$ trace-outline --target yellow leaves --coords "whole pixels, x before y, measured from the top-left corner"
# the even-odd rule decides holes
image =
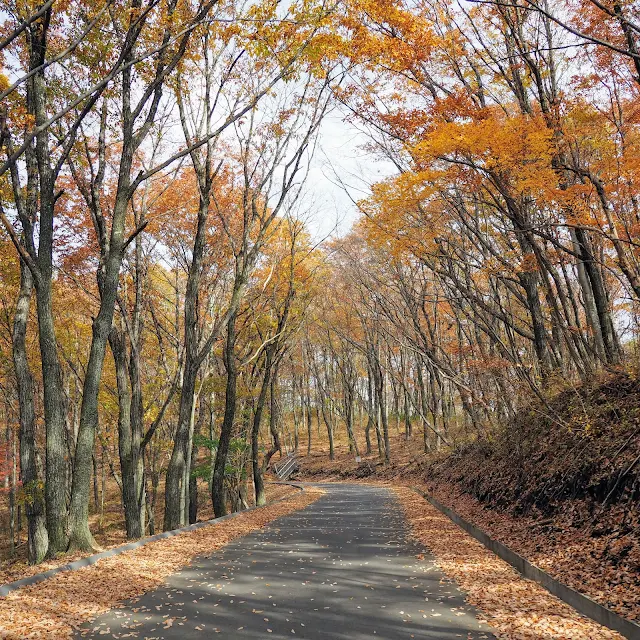
[[[477,198],[496,198],[506,206],[505,198],[521,203],[535,198],[540,208],[555,206],[561,198],[580,201],[581,194],[576,191],[565,193],[558,186],[558,175],[552,163],[557,152],[553,133],[541,115],[530,116],[493,107],[480,109],[463,93],[453,93],[442,100],[436,100],[425,110],[411,108],[384,114],[381,119],[405,144],[406,151],[412,162],[411,168],[395,178],[373,185],[371,197],[358,203],[368,219],[362,225],[367,240],[399,257],[407,253],[415,256],[439,254],[438,239],[456,236],[455,225],[456,214],[449,209],[451,193],[470,202]],[[485,230],[489,236],[493,233],[490,226]],[[574,201],[572,209],[579,212]]]
[[[415,11],[409,11],[401,7],[399,3],[391,1],[381,2],[353,1],[343,20],[343,26],[349,31],[349,47],[345,52],[353,60],[374,67],[383,64],[386,69],[404,70],[415,67],[429,59],[435,44],[438,40],[434,34],[431,22]]]
[[[335,61],[341,57],[347,45],[343,37],[334,32],[328,32],[326,33],[320,33],[312,39],[305,49],[304,56],[310,63],[318,65],[322,62]]]
[[[0,177],[0,203],[11,203],[13,199],[13,190],[7,175]]]
[[[422,171],[407,172],[395,178],[373,185],[371,197],[360,202],[359,206],[366,216],[361,222],[359,227],[367,241],[375,246],[382,247],[397,259],[408,253],[417,255],[433,243],[435,237],[442,232],[440,212],[437,205],[438,193],[438,180],[442,174],[439,170],[426,169]]]
[[[596,226],[601,223],[600,218],[601,211],[597,202],[597,195],[592,185],[585,183],[580,183],[576,184],[553,190],[553,200],[563,213],[563,215],[568,224],[575,225]]]
[[[523,273],[529,273],[534,272],[538,270],[538,263],[536,258],[533,253],[526,253],[521,259],[519,265],[518,270]]]
[[[434,182],[439,174],[437,171],[426,170],[402,174],[395,179],[374,185],[372,190],[374,199],[384,205],[385,210],[405,211],[409,209],[414,209],[424,203],[427,198],[434,193]]]
[[[600,108],[595,101],[595,97],[582,91],[574,100],[567,104],[563,120],[562,150],[571,154],[606,186],[610,200],[622,207],[627,207],[626,202],[635,197],[640,185],[640,134],[638,130],[638,118],[640,114],[635,98],[619,102],[617,113],[610,113]],[[591,217],[592,224],[594,214],[587,211],[588,206],[596,210],[601,207],[595,191],[586,180],[580,194],[576,186],[572,190],[579,217]]]
[[[341,48],[341,38],[335,33],[333,11],[323,3],[316,0],[302,0],[290,3],[285,7],[280,3],[269,0],[253,4],[242,18],[238,20],[235,27],[239,44],[255,59],[287,70],[294,78],[299,68],[304,67],[319,70],[326,60],[335,60]]]
[[[590,215],[591,205],[583,187],[562,190],[558,184],[558,174],[554,166],[556,150],[554,136],[541,116],[530,116],[491,109],[477,109],[469,102],[455,95],[434,104],[431,113],[415,113],[418,125],[406,150],[413,163],[410,169],[398,176],[372,186],[371,196],[358,204],[366,216],[360,227],[367,242],[382,249],[401,261],[414,258],[438,261],[443,254],[443,244],[459,244],[461,218],[477,218],[479,229],[490,242],[502,247],[499,259],[486,256],[475,271],[476,285],[482,289],[492,274],[503,273],[505,269],[532,271],[538,269],[534,256],[510,256],[499,229],[493,226],[493,202],[504,210],[511,206],[521,211],[532,205],[539,211],[555,212],[568,210],[583,222]],[[409,130],[411,125],[404,122],[395,130]]]

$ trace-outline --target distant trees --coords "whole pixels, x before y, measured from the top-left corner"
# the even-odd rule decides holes
[[[349,294],[336,302],[336,316],[322,315],[329,334],[343,340],[344,314],[362,319],[362,329],[348,328],[349,346],[334,354],[342,366],[353,361],[351,346],[356,345],[361,363],[367,362],[369,420],[365,434],[384,421],[384,403],[403,404],[407,428],[414,418],[423,422],[426,448],[466,437],[482,437],[490,426],[503,424],[513,416],[523,396],[531,392],[543,400],[549,388],[563,381],[588,380],[596,371],[623,366],[635,338],[638,303],[637,121],[634,115],[638,89],[637,25],[632,7],[592,2],[549,4],[524,0],[512,3],[480,3],[468,7],[453,3],[358,3],[351,21],[347,21],[355,64],[339,95],[356,120],[370,132],[370,144],[397,167],[397,176],[372,186],[371,195],[359,202],[364,218],[334,252],[333,268],[344,292],[346,275]]]

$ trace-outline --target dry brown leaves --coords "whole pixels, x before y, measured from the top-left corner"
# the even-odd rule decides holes
[[[121,493],[115,482],[111,482],[112,486],[108,487],[107,498],[108,502],[106,523],[100,528],[97,514],[91,514],[89,523],[96,542],[101,550],[108,550],[127,543],[121,499]],[[53,559],[48,559],[37,565],[29,565],[26,558],[26,544],[23,544],[21,558],[0,562],[0,584],[8,583],[51,570],[80,559],[88,554],[80,552],[71,554],[65,554]],[[274,502],[288,495],[297,493],[298,489],[289,485],[283,485],[268,481],[265,485],[265,491],[268,503]],[[198,492],[199,497],[198,520],[203,521],[213,519],[214,515],[208,490]],[[162,500],[158,500],[159,506],[156,510],[155,521],[162,523],[164,514]],[[163,490],[158,493],[163,494]]]
[[[0,638],[15,640],[30,638],[44,639],[70,638],[75,627],[110,609],[120,601],[137,597],[163,583],[165,578],[186,565],[197,556],[209,553],[229,542],[267,524],[275,519],[307,506],[316,500],[322,492],[318,490],[308,489],[302,493],[263,508],[248,512],[226,521],[167,539],[156,541],[138,549],[98,561],[95,565],[71,572],[59,574],[38,584],[21,589],[0,600]]]
[[[580,616],[575,610],[553,596],[540,586],[523,578],[507,564],[485,548],[412,490],[405,487],[394,487],[402,504],[414,536],[431,551],[442,570],[468,593],[468,601],[479,609],[486,617],[486,622],[494,628],[498,637],[516,640],[621,640],[622,636]]]
[[[425,483],[416,483],[444,504],[560,581],[629,619],[640,621],[640,582],[638,576],[640,565],[640,549],[637,530],[619,538],[615,534],[623,517],[620,507],[615,507],[600,517],[600,527],[610,533],[596,537],[587,522],[580,526],[571,521],[575,514],[588,511],[588,506],[575,500],[567,503],[566,511],[542,522],[531,515],[515,517],[508,513],[490,509],[471,496],[462,492],[457,484],[429,481]]]

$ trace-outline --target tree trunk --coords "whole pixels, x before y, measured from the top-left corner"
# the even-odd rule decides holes
[[[583,300],[582,299],[587,324],[593,335],[593,340],[595,344],[595,350],[599,357],[603,360],[605,359],[605,351],[600,324],[593,296],[593,292],[591,286],[582,257],[582,246],[579,241],[576,232],[574,228],[570,228],[570,233],[575,252],[581,257],[576,259],[576,264],[579,282]]]
[[[94,508],[94,512],[98,514],[99,506],[99,498],[98,475],[98,465],[96,455],[95,456],[95,449],[92,456],[93,472],[93,488]]]
[[[307,389],[305,396],[306,421],[307,423],[307,435],[308,439],[307,446],[307,455],[311,455],[312,441],[312,417],[311,402],[309,394]]]
[[[370,367],[367,378],[367,412],[368,416],[367,420],[367,424],[365,428],[366,454],[369,455],[372,453],[371,438],[370,432],[371,428],[374,424],[373,416],[375,401],[374,403],[373,388]]]
[[[264,375],[253,418],[251,437],[252,455],[252,466],[256,506],[261,506],[266,504],[266,499],[262,469],[259,463],[259,432],[268,389],[269,390],[272,365],[272,350],[268,349],[266,353],[265,368]]]
[[[67,468],[65,460],[66,450],[65,438],[66,424],[66,416],[62,377],[58,356],[53,317],[51,294],[51,281],[36,287],[36,294],[39,335],[44,394],[44,413],[46,429],[45,496],[47,529],[49,541],[48,556],[55,557],[57,553],[66,551],[67,547],[66,525],[67,519]]]
[[[197,225],[193,243],[192,258],[189,268],[184,303],[184,331],[185,365],[179,405],[178,420],[172,453],[167,472],[165,488],[165,505],[164,530],[172,530],[185,525],[185,507],[188,500],[188,484],[185,480],[188,456],[190,460],[189,444],[192,440],[193,412],[196,384],[200,358],[198,352],[198,299],[206,239],[209,202],[208,194],[201,194],[199,205]]]
[[[92,340],[84,379],[78,438],[74,459],[74,468],[70,511],[70,533],[69,550],[91,551],[97,548],[88,526],[88,514],[91,474],[91,459],[99,420],[98,403],[99,390],[107,344],[111,330],[119,281],[119,274],[122,263],[126,215],[129,199],[128,189],[119,189],[113,211],[113,219],[108,252],[105,259],[104,272],[99,271],[98,280],[100,295],[100,306],[98,314],[93,323]],[[121,182],[123,172],[127,174],[126,180],[128,185],[128,174],[131,164],[130,158],[124,159],[124,150],[120,173]]]
[[[405,432],[405,439],[408,440],[411,438],[412,432],[412,428],[410,410],[409,395],[405,386],[404,389],[404,410]]]
[[[388,421],[387,404],[385,396],[384,379],[382,372],[380,370],[380,386],[379,390],[380,396],[380,408],[382,427],[384,442],[384,458],[387,463],[390,461],[390,453],[389,432]]]
[[[67,549],[67,496],[68,477],[65,459],[66,406],[56,338],[52,304],[55,189],[55,176],[51,164],[49,145],[49,135],[45,127],[36,136],[35,157],[29,152],[27,159],[29,172],[37,176],[35,180],[39,187],[39,217],[37,267],[37,276],[35,280],[38,326],[44,393],[44,413],[46,432],[45,492],[46,521],[49,539],[48,554],[51,558]],[[46,108],[47,90],[44,61],[47,45],[47,36],[51,15],[50,9],[42,20],[32,26],[30,44],[30,67],[35,73],[29,81],[27,96],[28,110],[33,117],[37,126],[43,125],[48,117]],[[33,209],[28,215],[36,213],[37,203],[33,202]],[[32,223],[23,221],[23,227]],[[34,231],[30,226],[31,239]],[[38,164],[32,164],[36,157]]]
[[[234,424],[237,396],[237,364],[235,360],[236,323],[237,311],[233,311],[227,325],[227,336],[225,345],[224,362],[227,374],[227,379],[225,401],[225,409],[214,467],[212,487],[212,499],[214,512],[216,517],[222,516],[227,514],[224,485],[225,468]]]
[[[352,388],[347,388],[345,395],[345,415],[347,432],[350,444],[355,452],[356,457],[360,457],[360,453],[354,433],[353,426],[353,398],[354,392]]]
[[[181,527],[186,524],[184,517],[189,483],[185,484],[185,473],[187,465],[187,456],[191,454],[188,450],[191,438],[190,429],[197,373],[188,354],[183,375],[182,390],[180,398],[178,424],[174,438],[174,445],[167,471],[165,486],[165,498],[164,531],[173,530]]]
[[[430,451],[428,435],[428,426],[426,421],[426,417],[428,410],[428,404],[426,396],[426,388],[425,388],[422,370],[422,363],[418,360],[416,360],[416,374],[418,385],[418,391],[420,404],[422,412],[423,434],[423,449],[426,454]]]
[[[191,472],[188,479],[189,493],[188,516],[189,525],[197,522],[198,506],[198,498],[197,477]],[[192,471],[196,463],[196,458],[197,448],[192,446],[191,451],[191,461],[190,468]]]
[[[27,523],[28,560],[30,564],[40,563],[46,556],[49,543],[45,515],[45,506],[36,445],[36,427],[33,392],[33,383],[26,352],[26,335],[32,291],[32,275],[21,260],[20,267],[20,288],[15,313],[12,339],[13,343],[13,360],[16,377],[20,417],[20,429],[19,433],[20,449],[20,468],[22,485],[26,495],[25,503]]]
[[[335,460],[334,441],[333,426],[331,412],[330,408],[327,408],[326,405],[325,398],[321,396],[321,404],[323,419],[326,425],[329,443],[329,448],[330,460]]]
[[[127,539],[138,539],[144,535],[144,502],[140,495],[144,489],[141,467],[140,437],[134,437],[132,420],[140,420],[142,411],[140,393],[136,394],[135,405],[131,391],[130,383],[139,385],[139,374],[137,366],[130,372],[127,366],[127,356],[124,332],[114,326],[109,337],[110,345],[115,365],[119,407],[118,424],[118,445],[122,483],[121,489]],[[130,360],[136,358],[132,352]]]
[[[584,229],[576,228],[575,233],[581,248],[581,255],[586,272],[588,276],[598,317],[602,341],[608,363],[615,363],[619,361],[619,349],[617,337],[610,314],[608,297],[601,274],[595,261],[589,240]]]

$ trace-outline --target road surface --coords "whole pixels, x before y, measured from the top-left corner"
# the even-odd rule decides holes
[[[465,603],[463,593],[436,568],[430,556],[417,543],[410,540],[401,510],[391,490],[363,485],[326,484],[326,494],[304,510],[282,517],[264,528],[226,545],[210,556],[196,559],[192,564],[168,579],[166,585],[85,625],[77,638],[126,638],[178,640],[208,638],[217,633],[223,638],[302,638],[312,640],[362,640],[376,637],[390,639],[416,638],[437,640],[494,638],[488,626],[478,622],[474,609]]]

